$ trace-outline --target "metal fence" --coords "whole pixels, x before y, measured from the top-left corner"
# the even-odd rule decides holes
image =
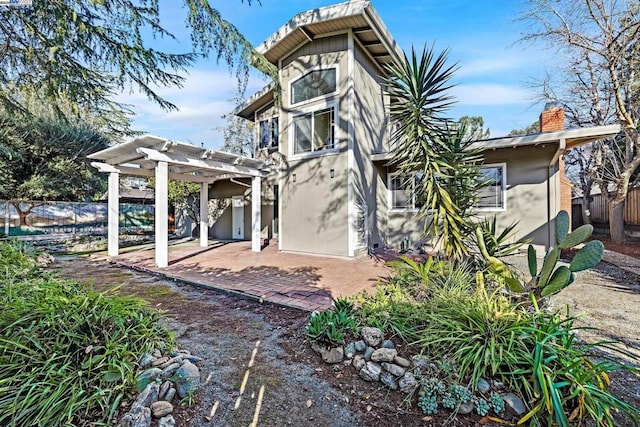
[[[51,234],[58,233],[107,234],[107,226],[108,208],[106,203],[91,202],[87,203],[77,202],[33,202],[37,205],[26,218],[26,227],[20,225],[20,218],[18,212],[12,204],[5,200],[0,200],[0,232],[4,233],[8,230],[10,235],[15,235],[40,233]],[[153,232],[155,206],[146,204],[121,203],[119,207],[120,233],[142,233]],[[26,201],[20,204],[21,210],[26,210],[32,202]]]

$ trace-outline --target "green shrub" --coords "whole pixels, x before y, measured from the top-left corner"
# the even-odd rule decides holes
[[[414,340],[413,330],[417,324],[422,324],[424,306],[415,300],[407,288],[396,283],[377,284],[374,294],[363,293],[356,295],[353,299],[357,307],[357,316],[362,324],[379,328],[384,332],[390,332],[408,342]]]
[[[158,325],[159,314],[148,309],[142,300],[125,297],[110,296],[85,289],[78,283],[61,279],[36,267],[28,246],[13,242],[0,243],[0,303],[3,309],[0,319],[0,426],[52,425],[91,425],[110,422],[121,402],[133,389],[136,363],[141,354],[159,345],[161,340],[172,343],[172,338],[165,329]]]
[[[334,307],[321,312],[314,312],[306,326],[306,335],[311,341],[326,345],[333,347],[343,344],[346,337],[357,332],[358,328],[358,324],[354,315],[354,303],[344,298],[339,298],[334,301]]]
[[[522,424],[530,419],[532,425],[537,425],[543,419],[549,425],[568,425],[572,423],[582,424],[585,418],[589,418],[599,425],[614,426],[613,412],[622,412],[636,423],[640,422],[640,409],[627,404],[609,393],[609,373],[625,367],[611,358],[604,356],[601,350],[620,352],[620,350],[610,346],[611,342],[599,342],[591,344],[579,344],[576,333],[583,329],[574,326],[575,318],[567,315],[547,314],[536,318],[535,326],[529,331],[529,335],[525,338],[532,350],[528,357],[523,357],[522,362],[523,367],[507,374],[517,378],[520,391],[527,396],[533,407],[521,420]]]

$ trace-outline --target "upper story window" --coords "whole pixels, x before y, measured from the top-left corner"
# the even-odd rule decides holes
[[[337,73],[335,68],[321,70],[315,70],[306,74],[291,84],[291,104],[296,104],[336,92],[337,88],[337,81],[336,79]]]
[[[506,163],[484,165],[481,169],[481,181],[488,184],[480,189],[479,194],[478,202],[476,206],[480,211],[499,211],[506,210]]]
[[[293,154],[297,154],[310,153],[322,150],[329,150],[335,148],[335,106],[330,107],[298,115],[293,118]]]
[[[390,196],[389,198],[391,210],[410,211],[418,210],[423,204],[418,200],[416,188],[420,185],[422,175],[418,173],[409,175],[403,174],[393,174],[389,175],[389,187]]]
[[[278,147],[279,135],[279,120],[277,116],[272,118],[263,120],[259,122],[259,134],[260,138],[259,143],[259,148],[263,149],[266,148]]]

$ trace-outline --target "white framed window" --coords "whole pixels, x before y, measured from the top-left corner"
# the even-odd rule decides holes
[[[337,68],[330,68],[326,69],[317,69],[309,71],[301,77],[290,84],[291,101],[291,105],[297,104],[312,100],[316,98],[322,97],[337,93]]]
[[[336,114],[337,108],[335,103],[332,104],[320,106],[315,109],[301,112],[293,116],[291,122],[291,140],[290,151],[294,157],[301,157],[318,155],[332,153],[336,152]]]
[[[407,174],[393,173],[388,175],[389,209],[393,211],[406,211],[415,212],[419,210],[422,205],[422,203],[418,200],[416,188],[420,183],[421,179],[421,174]]]
[[[271,117],[273,118],[266,119],[259,122],[259,126],[258,130],[259,134],[259,149],[273,148],[277,148],[279,140],[279,121],[278,117]]]
[[[496,164],[487,164],[482,166],[480,170],[481,174],[479,179],[484,183],[489,183],[479,190],[478,201],[476,208],[480,211],[506,211],[506,163],[498,163]]]

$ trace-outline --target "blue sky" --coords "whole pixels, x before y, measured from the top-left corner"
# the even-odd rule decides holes
[[[521,23],[515,21],[521,10],[522,2],[518,0],[413,0],[373,0],[373,5],[400,47],[409,52],[413,44],[420,49],[424,44],[435,45],[436,51],[450,48],[449,59],[460,67],[453,80],[458,84],[452,92],[459,101],[449,114],[455,118],[465,115],[482,115],[493,137],[506,135],[512,129],[525,127],[536,121],[543,105],[536,103],[536,93],[530,84],[554,67],[552,55],[548,51],[516,43],[521,34]],[[225,63],[217,64],[215,58],[198,62],[190,71],[183,89],[163,88],[158,91],[179,107],[179,111],[166,113],[138,93],[124,93],[120,99],[136,106],[135,128],[149,133],[217,149],[222,143],[222,133],[216,129],[224,125],[222,115],[232,110],[234,106],[229,100],[235,95],[237,84]],[[255,45],[259,44],[298,12],[335,3],[330,0],[262,0],[262,4],[237,0],[213,0],[212,4]],[[165,0],[161,5],[163,22],[178,38],[178,48],[189,49],[190,40],[180,17],[183,13],[178,6]],[[255,72],[251,77],[247,91],[247,96],[260,89],[267,81]],[[152,44],[158,47],[168,46],[166,41],[156,40]]]

